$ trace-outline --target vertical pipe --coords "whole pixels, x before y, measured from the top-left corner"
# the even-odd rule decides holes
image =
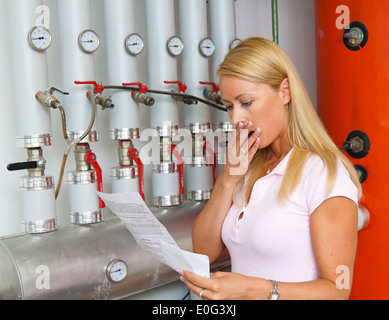
[[[78,43],[78,39],[81,32],[91,28],[92,24],[91,17],[91,4],[90,0],[57,0],[58,9],[59,31],[59,38],[61,50],[62,84],[64,91],[72,93],[64,98],[64,107],[66,111],[67,121],[67,127],[69,138],[73,140],[80,137],[88,125],[90,119],[91,109],[90,102],[86,96],[86,92],[90,89],[90,85],[76,85],[73,81],[91,81],[95,79],[94,59],[94,55],[82,52]],[[98,134],[95,120],[95,124],[88,136],[83,139],[83,142],[93,142],[98,140]]]
[[[139,188],[138,177],[139,173],[137,167],[133,165],[133,161],[129,157],[128,152],[129,148],[133,147],[131,140],[139,138],[139,129],[140,125],[139,114],[139,105],[131,98],[131,92],[124,90],[113,91],[111,98],[116,107],[110,111],[109,118],[110,138],[119,141],[119,166],[111,168],[111,189],[113,193],[138,192]],[[107,60],[108,82],[114,84],[119,84],[133,82],[139,82],[138,73],[137,58],[129,54],[125,47],[125,41],[127,36],[135,32],[135,5],[134,0],[104,0],[104,9],[107,51]]]
[[[107,62],[108,82],[119,85],[125,82],[139,82],[138,75],[137,59],[126,52],[125,45],[125,38],[135,30],[135,17],[134,0],[104,0],[104,7],[107,53]],[[135,101],[131,98],[131,92],[124,90],[120,90],[112,93],[112,100],[115,105],[114,109],[110,110],[109,115],[110,139],[134,139],[139,137],[139,107]]]
[[[64,98],[64,107],[66,111],[68,136],[72,141],[81,137],[89,124],[91,116],[91,103],[85,94],[90,89],[90,85],[79,85],[73,82],[78,81],[95,81],[94,54],[82,52],[79,43],[79,38],[81,33],[92,28],[91,5],[91,0],[57,0],[58,12],[60,45],[61,49],[62,85],[63,89],[71,94]],[[98,141],[98,132],[96,127],[97,120],[89,133],[75,148],[76,169],[67,173],[70,221],[77,224],[86,224],[100,222],[103,218],[103,213],[99,205],[99,199],[96,193],[98,184],[96,173],[85,160],[84,156],[91,151],[88,143]]]
[[[216,72],[217,72],[219,66],[230,49],[231,43],[236,37],[235,1],[236,0],[208,0],[210,21],[211,36],[216,46],[215,52],[212,58],[212,70],[213,82],[218,83],[219,79]],[[233,130],[233,126],[227,113],[219,110],[214,109],[214,132],[218,131],[221,136],[226,136],[225,141],[228,140],[228,134]],[[223,165],[225,157],[223,153],[217,153],[217,174],[219,174]]]
[[[160,138],[160,149],[159,162],[153,164],[152,171],[152,198],[153,205],[160,206],[168,206],[181,204],[183,199],[179,186],[179,174],[177,166],[172,160],[171,153],[172,136],[178,132],[179,117],[178,103],[170,97],[161,95],[157,97],[155,103],[150,109],[150,119],[151,127],[156,129]],[[175,15],[174,0],[146,0],[146,21],[148,53],[148,76],[150,88],[162,90],[176,89],[176,85],[166,85],[163,81],[173,81],[178,80],[177,65],[176,57],[171,56],[168,52],[167,47],[167,43],[170,38],[175,35]]]
[[[176,89],[175,85],[165,85],[164,81],[168,81],[177,80],[177,62],[175,57],[170,56],[167,50],[167,42],[170,37],[175,35],[175,19],[174,0],[146,0],[146,22],[147,34],[148,56],[148,74],[149,84],[151,88],[159,90]],[[162,128],[166,126],[166,122],[173,126],[179,125],[178,105],[171,97],[162,95],[157,97],[154,105],[150,107],[150,119],[151,127],[156,128]]]
[[[204,88],[199,82],[202,81],[209,82],[209,59],[204,57],[200,54],[199,47],[200,41],[208,36],[207,24],[207,9],[206,0],[179,0],[179,6],[180,35],[185,45],[185,49],[182,55],[181,65],[182,75],[182,79],[187,86],[187,93],[197,96],[202,96]],[[204,143],[203,133],[210,130],[210,123],[211,113],[209,107],[201,103],[197,105],[184,105],[184,116],[186,128],[191,131],[192,136],[193,152],[191,162],[186,164],[185,175],[185,185],[187,199],[200,200],[208,199],[213,186],[212,181],[212,167],[206,164],[203,147]]]
[[[41,147],[51,145],[52,141],[50,112],[49,108],[42,105],[36,100],[35,95],[38,91],[48,87],[48,77],[46,55],[45,51],[36,51],[29,45],[28,36],[31,29],[36,26],[36,11],[41,4],[42,0],[8,0],[7,5],[9,20],[9,29],[13,33],[10,38],[11,62],[12,68],[15,105],[17,123],[16,127],[17,135],[17,146],[26,148],[28,157],[34,157],[34,160],[44,162]],[[56,212],[53,177],[44,175],[44,170],[29,172],[29,175],[20,178],[20,183],[22,210],[22,231],[29,233],[38,233],[56,230]]]
[[[279,44],[278,33],[278,0],[272,0],[272,23],[273,41],[277,44]]]
[[[52,144],[52,140],[50,110],[35,99],[36,92],[48,87],[48,76],[46,58],[46,52],[39,52],[32,49],[27,41],[29,30],[35,26],[37,16],[35,12],[36,8],[43,3],[41,0],[7,0],[8,9],[9,23],[9,29],[12,33],[10,39],[11,61],[13,73],[14,101],[15,99],[17,146],[26,148],[35,147],[47,146]]]
[[[216,47],[215,52],[212,58],[212,72],[213,82],[218,83],[219,81],[216,72],[220,64],[224,59],[225,56],[230,49],[231,42],[236,38],[236,30],[235,7],[235,0],[209,0],[209,7],[210,23],[211,35]],[[228,125],[230,120],[226,112],[214,109],[214,122],[216,125],[216,129]]]
[[[10,199],[17,199],[18,195],[18,183],[12,174],[4,174],[1,179],[0,192],[3,198],[9,201],[2,201],[2,209],[0,212],[0,237],[20,232],[21,212],[21,203],[18,201],[13,201]],[[3,38],[0,44],[0,69],[2,72],[0,79],[0,86],[5,94],[2,97],[3,106],[14,106],[14,101],[12,77],[12,69],[11,62],[12,53],[9,46],[10,38],[10,33],[7,8],[7,0],[0,0],[0,29],[3,30]],[[0,117],[0,127],[2,139],[2,148],[11,154],[11,150],[15,150],[15,146],[16,128],[15,130],[16,116],[14,111],[10,112],[12,108],[8,107],[7,116]],[[6,157],[0,158],[1,168],[4,169],[7,163]]]
[[[201,56],[199,49],[199,44],[202,39],[206,38],[208,34],[207,29],[207,13],[206,0],[179,0],[179,7],[180,35],[185,45],[185,49],[182,54],[181,65],[182,75],[182,79],[187,86],[187,93],[201,97],[203,94],[204,85],[199,84],[199,81],[209,81],[208,58]],[[200,102],[198,105],[184,105],[184,117],[186,125],[196,123],[200,124],[210,122],[210,108]]]

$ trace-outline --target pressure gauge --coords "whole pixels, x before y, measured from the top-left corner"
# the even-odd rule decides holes
[[[230,45],[230,49],[232,49],[236,47],[241,41],[241,39],[236,38],[233,40],[232,41]]]
[[[109,280],[116,283],[122,281],[126,277],[127,273],[127,267],[125,262],[119,259],[118,259],[111,261],[108,265],[106,269],[106,274]]]
[[[199,46],[200,52],[204,57],[208,57],[212,56],[215,50],[215,45],[213,41],[209,38],[203,38],[205,39],[201,40]]]
[[[137,33],[132,33],[127,36],[125,40],[125,47],[128,53],[135,56],[136,55],[140,54],[143,50],[144,46],[144,42],[140,35],[136,34]]]
[[[177,36],[170,37],[167,43],[167,47],[169,54],[171,54],[173,56],[178,56],[183,52],[184,46],[184,45],[181,39]]]
[[[97,34],[97,33],[92,30],[84,30],[84,31],[80,33],[78,41],[80,47],[83,52],[88,53],[92,53],[96,51],[99,47],[100,43],[100,40]]]
[[[37,51],[44,51],[49,48],[52,42],[52,38],[51,34],[49,30],[41,26],[35,26],[29,31],[28,36],[29,43],[32,48]]]

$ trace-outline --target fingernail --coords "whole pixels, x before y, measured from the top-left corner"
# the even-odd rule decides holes
[[[239,122],[238,125],[238,127],[242,127],[242,122]]]
[[[249,126],[252,126],[253,124],[250,120],[248,123]]]
[[[256,140],[256,143],[259,143],[260,139],[260,138],[259,136]]]
[[[183,278],[184,277],[180,276],[180,280],[183,282],[184,282]]]
[[[256,129],[256,132],[260,132],[261,130],[258,126]]]

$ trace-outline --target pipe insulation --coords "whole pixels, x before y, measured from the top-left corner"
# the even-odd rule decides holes
[[[211,37],[215,44],[216,48],[212,58],[212,72],[213,82],[218,83],[219,79],[216,72],[219,66],[230,49],[231,43],[236,37],[236,28],[235,5],[235,0],[208,0],[210,21]],[[219,110],[214,110],[214,123],[219,127],[221,123],[227,123],[231,122],[226,112],[223,112]]]
[[[152,289],[178,280],[179,274],[172,269],[155,259],[140,248],[123,223],[116,216],[106,213],[107,217],[103,223],[81,226],[69,225],[58,228],[56,232],[36,235],[27,234],[0,239],[0,299],[48,300],[53,299],[119,299]],[[180,247],[185,250],[192,251],[191,229],[195,219],[205,204],[201,202],[186,201],[183,205],[167,209],[151,207],[150,209],[167,229]],[[127,264],[128,273],[123,281],[116,283],[111,282],[106,275],[106,269],[109,263],[116,259],[120,259]],[[229,262],[220,260],[217,265],[228,265]]]
[[[181,63],[182,79],[187,86],[187,93],[199,97],[203,96],[204,85],[198,83],[201,81],[209,82],[208,58],[203,57],[200,53],[199,48],[199,44],[201,40],[207,37],[207,7],[206,0],[180,0],[178,4],[179,10],[179,14],[180,36],[183,41],[185,48],[182,54]],[[211,117],[210,108],[202,103],[195,105],[184,105],[184,116],[185,124],[202,124],[209,123]]]
[[[42,0],[7,0],[8,17],[13,17],[8,19],[9,29],[12,34],[9,40],[10,45],[12,72],[13,90],[16,119],[16,146],[26,148],[47,146],[52,145],[52,134],[50,109],[44,106],[36,100],[35,95],[38,91],[48,87],[48,74],[46,58],[46,52],[40,52],[32,49],[27,40],[29,32],[36,24],[36,9],[42,4]]]
[[[86,92],[90,89],[90,85],[77,85],[73,81],[95,81],[95,74],[94,57],[93,53],[84,53],[80,48],[78,40],[81,32],[92,29],[91,6],[91,0],[66,0],[68,1],[57,0],[58,12],[59,34],[61,53],[62,87],[63,90],[72,94],[64,97],[64,106],[66,113],[68,134],[70,139],[74,140],[80,137],[83,133],[89,122],[91,110],[90,102],[86,96]],[[98,140],[97,120],[90,133],[81,142],[94,142]]]
[[[135,31],[135,15],[134,0],[104,0],[105,28],[106,33],[107,55],[107,65],[108,79],[109,83],[118,84],[133,82],[139,82],[138,73],[137,58],[129,54],[125,48],[125,38]],[[112,100],[115,106],[109,113],[109,122],[110,138],[118,140],[121,139],[134,139],[139,138],[140,117],[138,104],[131,98],[131,92],[124,90],[112,90]]]
[[[146,20],[148,55],[148,71],[149,87],[158,90],[175,90],[177,85],[165,84],[164,81],[174,81],[178,80],[176,57],[169,55],[167,48],[167,40],[176,34],[175,29],[175,17],[174,0],[145,0],[146,10]],[[154,105],[150,107],[150,123],[152,128],[163,129],[162,132],[171,129],[166,127],[179,126],[179,116],[178,103],[169,96],[158,96]]]

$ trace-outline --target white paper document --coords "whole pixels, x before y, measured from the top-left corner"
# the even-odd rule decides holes
[[[159,221],[150,210],[137,192],[122,194],[111,194],[96,192],[99,196],[116,216],[122,221],[133,236],[141,248],[160,261],[166,264],[179,273],[185,270],[187,270],[201,276],[209,278],[210,274],[209,261],[208,256],[194,253],[180,249],[175,241],[164,226]]]

